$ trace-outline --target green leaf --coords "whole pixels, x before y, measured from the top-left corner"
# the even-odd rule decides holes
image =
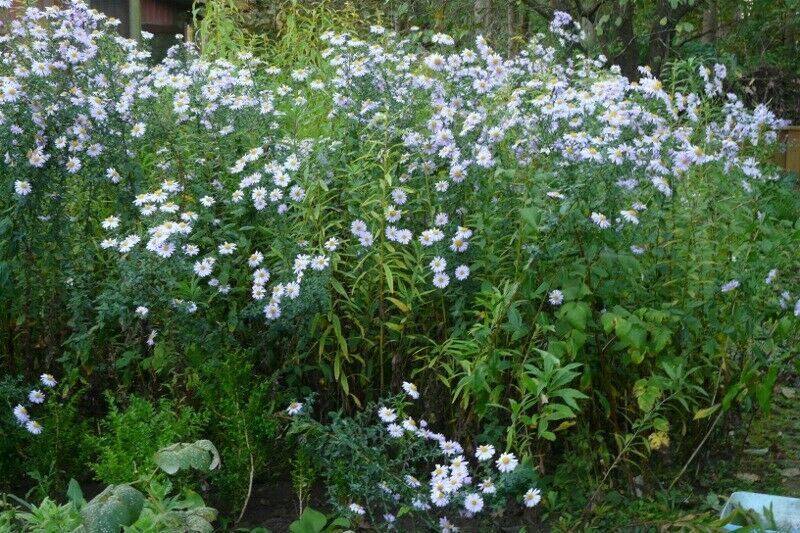
[[[716,404],[709,407],[701,409],[695,412],[693,420],[699,420],[708,417],[717,411],[721,406],[721,404]]]
[[[582,331],[586,330],[587,323],[591,313],[588,306],[582,302],[568,302],[562,306],[561,315],[569,322],[571,326]]]
[[[78,508],[85,503],[84,496],[79,484],[74,478],[71,478],[68,484],[67,493],[67,499],[74,504]]]
[[[618,316],[611,312],[606,312],[601,315],[601,323],[605,333],[607,334],[611,332],[615,327]]]
[[[631,329],[631,324],[628,320],[621,318],[617,318],[615,322],[614,329],[615,333],[620,339],[624,339]]]
[[[405,313],[409,313],[410,309],[408,305],[407,305],[401,301],[393,297],[387,297],[387,300],[394,304],[401,312]]]
[[[88,533],[118,533],[121,527],[132,525],[138,518],[142,511],[144,504],[144,497],[142,493],[128,485],[111,485],[90,501],[81,512],[82,522]]]
[[[394,290],[393,275],[391,270],[388,265],[384,262],[383,268],[388,286],[389,292],[393,294]]]
[[[328,520],[324,514],[309,507],[306,507],[299,519],[292,523],[289,529],[291,533],[318,533],[324,530]]]
[[[645,379],[639,379],[634,386],[634,395],[636,396],[638,405],[643,412],[648,412],[652,410],[661,394],[661,389],[652,383]]]
[[[199,440],[193,443],[177,443],[162,449],[157,452],[155,458],[156,465],[168,474],[172,475],[180,470],[190,469],[194,469],[202,471],[218,468],[220,464],[220,456],[215,446],[209,440]]]

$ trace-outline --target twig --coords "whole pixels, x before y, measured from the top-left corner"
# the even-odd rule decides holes
[[[723,415],[724,411],[721,409],[719,413],[704,437],[695,449],[694,451],[681,470],[673,480],[669,486],[668,490],[671,490],[676,483],[684,473],[690,464],[702,447],[712,432],[714,428]]]
[[[237,526],[242,519],[244,515],[251,496],[253,484],[254,474],[254,459],[252,451],[249,442],[248,432],[245,426],[244,436],[246,444],[248,451],[250,462],[250,466],[248,490],[244,501],[242,507],[241,511],[235,523]]]

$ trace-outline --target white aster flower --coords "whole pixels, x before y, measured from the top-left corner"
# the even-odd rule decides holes
[[[526,507],[531,508],[537,505],[541,500],[541,491],[537,488],[531,488],[523,495],[523,502]]]
[[[496,466],[500,472],[507,473],[512,472],[518,465],[518,461],[516,457],[513,453],[504,453],[499,456],[496,462]]]
[[[407,395],[416,400],[420,397],[420,395],[416,385],[413,383],[403,381],[402,386],[403,390],[405,391]]]
[[[39,390],[33,390],[29,392],[28,399],[31,403],[38,404],[42,404],[45,400],[45,395]]]

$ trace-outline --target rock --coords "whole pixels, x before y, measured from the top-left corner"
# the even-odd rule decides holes
[[[784,477],[796,477],[800,476],[800,468],[796,467],[790,467],[781,470],[781,476]]]
[[[750,482],[750,483],[754,483],[760,480],[761,479],[758,475],[750,473],[737,473],[735,477],[740,480]]]
[[[780,390],[781,394],[785,397],[789,399],[791,399],[795,398],[796,394],[796,389],[789,387],[781,387]]]

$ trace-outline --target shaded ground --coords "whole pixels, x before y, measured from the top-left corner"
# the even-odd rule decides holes
[[[800,389],[796,378],[787,383],[779,386],[774,393],[771,412],[765,416],[755,417],[748,431],[746,427],[739,431],[745,433],[744,444],[735,456],[724,464],[724,471],[728,476],[728,482],[718,481],[720,487],[728,487],[732,490],[744,490],[800,497],[800,412],[797,407],[800,400]]]
[[[291,483],[289,480],[274,480],[254,485],[250,502],[244,515],[240,527],[262,527],[274,532],[280,532],[289,531],[290,524],[298,518],[299,502]],[[324,511],[324,494],[320,491],[313,491],[308,505],[315,509]]]
[[[720,439],[719,435],[711,438],[711,446],[701,452],[685,475],[686,481],[693,480],[689,496],[677,492],[671,505],[645,499],[616,504],[612,500],[607,503],[629,519],[622,531],[645,531],[654,526],[669,530],[690,528],[715,519],[731,492],[748,491],[796,497],[800,496],[800,378],[793,377],[783,381],[775,390],[769,414],[757,414],[750,419],[745,418],[728,428],[726,437],[733,447],[723,451],[713,448],[713,442]],[[298,505],[290,482],[278,480],[254,487],[253,497],[241,525],[251,527],[265,527],[273,532],[288,531],[288,526],[297,516]],[[319,491],[312,495],[311,507],[325,511],[324,495]],[[498,531],[518,531],[519,526],[506,528],[498,525]],[[404,524],[400,531],[424,531]]]

